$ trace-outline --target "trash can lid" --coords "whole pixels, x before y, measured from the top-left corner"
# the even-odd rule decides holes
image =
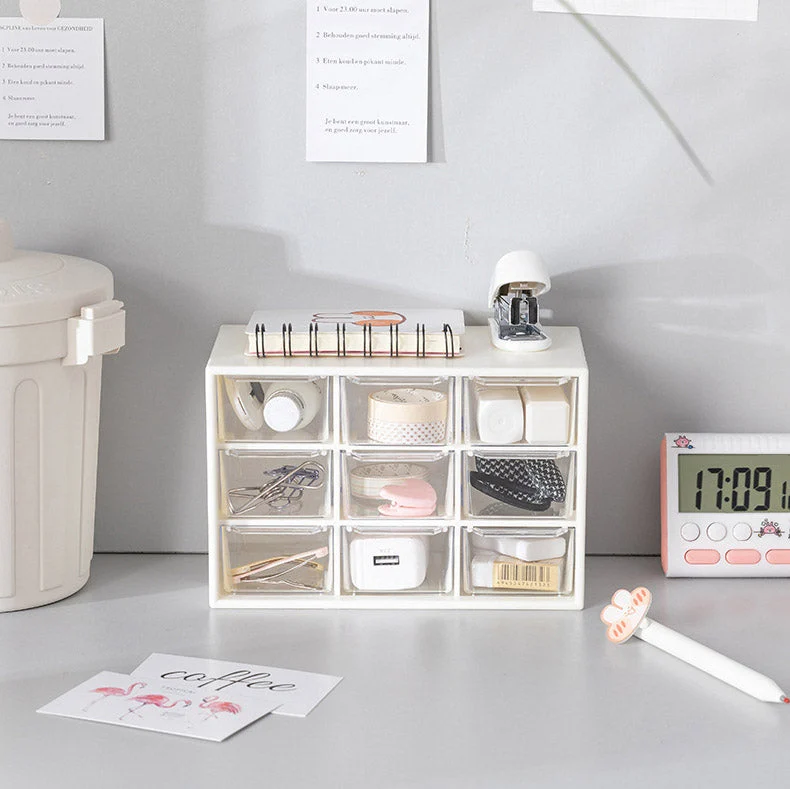
[[[113,295],[113,276],[109,269],[93,261],[64,255],[15,249],[9,222],[0,219],[0,328],[51,322],[78,316],[82,307],[110,299]]]

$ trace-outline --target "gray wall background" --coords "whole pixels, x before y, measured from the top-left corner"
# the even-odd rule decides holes
[[[790,201],[790,4],[763,0],[759,24],[590,17],[594,25],[649,87],[681,129],[715,180],[708,186],[657,115],[602,46],[572,16],[533,14],[529,0],[432,0],[431,163],[426,165],[307,164],[304,160],[304,3],[300,0],[104,0],[64,0],[64,15],[106,17],[108,141],[104,143],[0,142],[0,213],[13,221],[19,246],[75,254],[103,262],[115,272],[117,293],[128,307],[128,346],[105,364],[96,543],[98,551],[203,551],[206,545],[203,370],[218,325],[245,322],[254,307],[344,304],[361,300],[463,307],[470,323],[483,320],[491,268],[502,253],[525,246],[542,252],[552,270],[554,323],[581,326],[592,375],[588,547],[593,553],[654,553],[658,552],[658,444],[664,430],[790,431],[787,250]],[[17,16],[17,0],[0,0],[0,15]]]

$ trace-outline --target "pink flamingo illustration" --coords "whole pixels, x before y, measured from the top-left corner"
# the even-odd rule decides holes
[[[146,686],[146,682],[135,682],[126,689],[115,687],[100,687],[92,690],[89,692],[100,694],[100,697],[95,699],[82,709],[86,711],[95,704],[110,697],[128,697],[137,687],[142,688]]]
[[[122,720],[131,713],[133,713],[141,717],[137,711],[148,705],[156,706],[161,709],[170,709],[182,703],[186,707],[191,706],[191,701],[184,699],[178,699],[171,702],[168,697],[160,694],[150,694],[132,697],[131,701],[139,701],[140,703],[137,707],[131,708],[122,716],[118,720]]]
[[[208,714],[204,716],[203,720],[215,717],[221,712],[225,712],[236,715],[241,711],[241,706],[232,702],[224,701],[220,701],[219,696],[210,696],[203,699],[203,701],[198,707],[209,710]]]

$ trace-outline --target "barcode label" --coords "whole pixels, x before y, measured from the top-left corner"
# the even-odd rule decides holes
[[[555,592],[559,591],[559,565],[555,563],[541,562],[532,563],[516,561],[494,561],[493,588],[503,588],[520,589],[534,591],[546,591]]]

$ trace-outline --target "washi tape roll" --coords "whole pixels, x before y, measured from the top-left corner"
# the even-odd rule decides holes
[[[368,435],[371,440],[380,443],[409,445],[416,444],[433,444],[444,443],[447,430],[448,398],[446,393],[427,389],[409,388],[397,388],[370,393],[368,400]]]
[[[389,462],[359,465],[350,472],[350,487],[352,496],[363,499],[381,500],[380,491],[389,484],[397,484],[408,479],[426,480],[428,473],[428,467],[420,464],[400,462]]]

